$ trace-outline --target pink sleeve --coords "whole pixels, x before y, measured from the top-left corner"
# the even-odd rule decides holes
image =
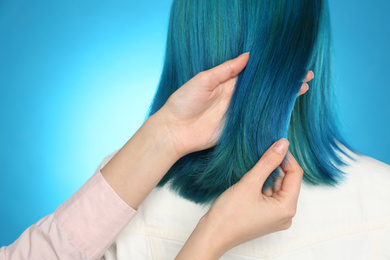
[[[114,191],[101,174],[99,167],[95,174],[75,193],[64,203],[58,207],[54,213],[43,218],[35,224],[26,229],[23,233],[14,243],[7,247],[0,248],[0,259],[10,259],[14,260],[18,259],[98,259],[102,257],[115,238],[131,219],[135,215],[136,211],[127,205]]]

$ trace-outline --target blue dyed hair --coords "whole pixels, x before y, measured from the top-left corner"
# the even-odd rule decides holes
[[[331,79],[331,36],[328,6],[326,0],[174,0],[171,10],[164,66],[159,85],[148,115],[153,114],[161,108],[173,92],[198,73],[211,68],[244,52],[250,52],[250,58],[245,68],[238,77],[230,105],[225,115],[226,121],[216,146],[209,149],[188,154],[174,164],[158,185],[169,183],[171,188],[187,199],[200,203],[210,202],[235,183],[248,171],[253,167],[265,151],[277,140],[284,137],[290,140],[290,150],[304,170],[304,182],[315,185],[335,185],[341,181],[344,173],[338,168],[344,164],[338,152],[345,154],[340,146],[350,148],[340,134],[334,109],[334,97]],[[312,70],[316,76],[310,83],[310,91],[298,98],[298,93],[308,70]],[[268,178],[263,187],[273,186],[273,179],[279,174],[275,171]]]

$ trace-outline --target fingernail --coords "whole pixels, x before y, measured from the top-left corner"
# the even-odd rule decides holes
[[[279,140],[274,144],[273,149],[276,153],[281,154],[282,154],[286,153],[288,148],[289,144],[288,140],[284,138],[283,138]]]

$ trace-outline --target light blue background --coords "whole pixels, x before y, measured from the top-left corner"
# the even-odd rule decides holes
[[[52,212],[84,183],[93,173],[103,158],[115,150],[121,148],[142,124],[158,82],[162,66],[169,11],[171,1],[152,0],[140,1],[90,1],[2,0],[0,4],[0,231],[0,246],[10,244],[29,226]],[[372,1],[368,0],[348,1],[330,0],[336,59],[336,82],[340,101],[339,110],[347,140],[361,152],[389,164],[390,92],[388,77],[390,73],[390,18],[388,14],[390,2],[385,0]]]

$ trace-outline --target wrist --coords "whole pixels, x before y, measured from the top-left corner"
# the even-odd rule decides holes
[[[220,221],[216,221],[211,219],[207,212],[200,220],[196,228],[199,232],[203,238],[205,245],[207,245],[208,251],[213,257],[212,259],[219,259],[225,253],[230,249],[227,245],[225,240],[225,236],[222,235],[221,231],[222,231],[219,225]]]
[[[160,143],[164,146],[168,153],[172,155],[176,161],[188,153],[179,147],[181,147],[180,141],[178,139],[178,130],[177,123],[175,123],[173,119],[169,117],[163,108],[148,118],[146,123],[147,123],[153,126],[151,127],[157,131],[154,134],[156,143]]]
[[[223,239],[219,233],[218,235],[217,229],[215,225],[218,223],[209,222],[207,214],[202,217],[195,229],[193,231],[188,239],[175,259],[178,260],[184,259],[188,260],[197,259],[212,260],[219,259],[227,250],[224,246]]]
[[[163,122],[157,117],[149,117],[141,127],[107,164],[100,170],[103,176],[116,193],[133,209],[137,209],[138,207],[150,192],[151,192],[166,173],[179,158],[174,149],[168,133],[169,130],[165,127]]]

